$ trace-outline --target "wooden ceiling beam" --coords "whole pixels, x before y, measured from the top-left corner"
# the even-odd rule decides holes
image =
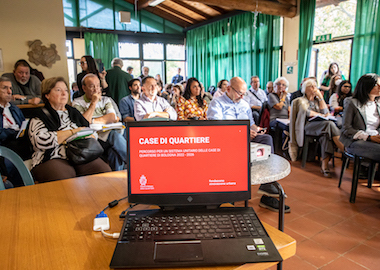
[[[254,11],[256,10],[256,3],[258,3],[257,7],[258,11],[259,11],[265,14],[280,16],[292,18],[292,17],[296,16],[297,12],[297,6],[289,4],[282,3],[266,0],[258,0],[258,2],[250,0],[202,0],[202,3],[207,5],[220,6],[235,9],[237,10]],[[189,1],[200,2],[200,0],[187,0]]]
[[[168,6],[163,3],[158,6],[155,7],[161,9],[162,9],[167,12],[172,14],[174,16],[178,17],[180,19],[184,19],[192,24],[199,22],[195,19],[183,13]]]
[[[277,0],[279,3],[284,4],[289,4],[295,6],[297,6],[297,0]]]
[[[173,2],[184,7],[185,8],[202,16],[206,19],[211,19],[212,17],[213,16],[208,16],[210,15],[206,13],[201,10],[198,9],[192,6],[187,4],[184,2],[180,0],[171,0],[171,2]]]
[[[148,6],[145,10],[158,16],[175,24],[184,28],[191,26],[192,24],[184,20],[182,20],[175,16],[163,10],[158,8],[158,6],[154,7],[153,7]]]
[[[221,14],[223,14],[227,12],[226,10],[219,6],[209,5],[207,5],[208,7],[216,11]]]

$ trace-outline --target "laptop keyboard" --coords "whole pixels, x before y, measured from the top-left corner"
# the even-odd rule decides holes
[[[159,241],[182,240],[211,239],[221,239],[247,237],[263,237],[267,235],[256,215],[252,213],[232,214],[234,213],[222,214],[184,214],[172,215],[160,212],[152,215],[128,215],[120,241]]]

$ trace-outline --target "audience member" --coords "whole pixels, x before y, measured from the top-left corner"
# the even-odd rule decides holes
[[[76,81],[78,85],[79,91],[79,96],[83,96],[84,92],[82,85],[82,79],[88,74],[95,74],[99,79],[101,83],[102,90],[105,94],[108,90],[108,85],[105,78],[106,74],[106,70],[98,71],[95,61],[92,56],[88,55],[85,56],[81,57],[79,64],[82,68],[82,72],[77,75],[77,79]]]
[[[135,69],[131,66],[128,66],[127,69],[127,73],[129,73],[130,74],[132,78],[134,78],[133,74],[131,73],[133,73],[133,69]]]
[[[119,103],[119,107],[122,117],[123,122],[126,122],[135,121],[134,112],[134,102],[140,98],[141,90],[141,84],[139,79],[131,79],[128,84],[131,94],[121,99]]]
[[[266,85],[266,89],[267,95],[268,95],[273,92],[273,83],[274,82],[270,81],[269,82],[268,81]]]
[[[334,114],[335,115],[342,114],[344,105],[344,102],[345,98],[353,96],[351,90],[352,86],[350,82],[347,80],[343,80],[345,81],[341,81],[337,88],[336,93],[332,94],[329,100],[330,109]]]
[[[72,104],[84,117],[89,123],[100,124],[106,124],[115,123],[119,121],[113,104],[111,98],[102,95],[99,78],[94,74],[90,73],[85,76],[82,81],[83,90],[85,94],[78,98],[74,99]],[[105,151],[106,156],[111,168],[114,170],[123,170],[127,159],[126,149],[127,151],[126,141],[122,134],[113,128],[112,130],[105,132],[100,131],[99,136],[99,141],[102,145]]]
[[[142,82],[143,79],[149,76],[150,76],[149,73],[149,67],[145,66],[143,66],[142,69],[142,73],[139,77],[140,81]]]
[[[259,123],[261,109],[264,103],[268,101],[267,96],[264,90],[260,89],[260,80],[258,76],[252,76],[251,79],[251,86],[243,98],[250,106],[252,110],[252,114],[254,119],[256,123]]]
[[[210,92],[206,92],[203,83],[200,83],[201,89],[201,96],[206,102],[208,106],[213,98],[212,94]]]
[[[380,115],[380,104],[379,100],[380,92],[380,77],[376,74],[365,74],[358,81],[352,98],[347,99],[347,103],[344,110],[343,125],[340,140],[350,153],[380,162]]]
[[[179,83],[184,80],[183,76],[180,75],[181,71],[181,69],[179,66],[177,70],[179,72],[174,76],[173,77],[171,83],[175,84]]]
[[[336,91],[338,86],[342,81],[341,75],[339,74],[335,74],[337,75],[333,75],[330,81],[329,87],[328,100],[328,102],[332,94],[336,93]]]
[[[119,58],[114,58],[111,64],[112,68],[108,70],[105,78],[108,85],[108,95],[118,104],[120,100],[130,94],[130,91],[128,86],[128,82],[133,79],[131,75],[128,73],[122,70],[123,64],[123,60]]]
[[[215,93],[213,94],[213,98],[216,98],[225,94],[227,89],[228,83],[228,81],[224,79],[223,79],[219,81],[217,85],[217,89]]]
[[[320,87],[320,89],[323,93],[324,98],[325,102],[328,102],[329,97],[330,85],[330,81],[333,75],[339,74],[341,75],[341,79],[345,80],[345,79],[344,75],[340,72],[338,64],[335,62],[334,62],[329,65],[328,73],[324,78]]]
[[[243,79],[239,77],[233,77],[230,81],[226,91],[226,94],[212,100],[208,109],[207,114],[208,119],[213,120],[218,120],[245,119],[250,120],[251,129],[250,132],[251,141],[253,142],[270,145],[273,153],[273,143],[271,135],[260,133],[261,129],[256,125],[252,117],[251,109],[248,103],[243,98],[247,90],[247,86]],[[278,192],[276,188],[273,184],[264,184],[260,186],[259,191],[263,195],[260,202],[260,206],[275,211],[279,211],[279,201],[272,197],[270,197],[265,195],[278,196]],[[286,205],[285,212],[290,212],[290,208]]]
[[[21,111],[17,106],[10,103],[12,99],[12,84],[10,79],[6,77],[0,77],[0,112],[2,116],[0,119],[0,145],[4,146],[16,152],[21,158],[25,159],[29,158],[27,149],[26,144],[24,138],[18,138],[17,136],[20,131],[21,126],[25,118]],[[11,162],[7,159],[1,158],[0,162],[1,164],[1,175],[6,176],[11,183],[11,186],[22,186],[23,182],[22,179],[17,170]]]
[[[178,83],[174,85],[173,85],[169,101],[168,101],[170,105],[174,108],[176,108],[176,106],[180,97],[183,95],[184,90],[182,84]]]
[[[42,98],[45,103],[45,108],[39,108],[36,112],[36,117],[30,120],[28,131],[29,136],[34,152],[32,158],[32,167],[31,172],[35,180],[40,183],[49,181],[65,179],[80,176],[111,171],[110,167],[100,158],[85,164],[79,165],[72,165],[67,159],[64,141],[74,133],[82,129],[89,126],[89,122],[74,108],[68,105],[69,94],[67,84],[62,77],[53,77],[42,82],[41,93],[42,91]]]
[[[314,79],[307,79],[302,86],[302,93],[305,95],[293,101],[291,108],[289,129],[290,131],[289,154],[293,162],[297,157],[298,147],[302,147],[304,142],[304,135],[319,136],[319,141],[321,145],[321,154],[322,158],[321,171],[325,177],[331,177],[328,163],[331,157],[334,153],[334,144],[342,151],[344,151],[344,146],[339,140],[340,132],[339,130],[333,121],[318,119],[318,121],[308,121],[311,117],[320,116],[325,117],[329,115],[328,109],[322,95],[322,92],[318,90],[316,82]]]
[[[270,128],[276,128],[277,124],[276,118],[284,119],[288,119],[290,111],[290,102],[287,96],[287,92],[289,85],[288,80],[284,77],[279,77],[274,82],[274,91],[268,95],[268,102],[270,114]]]
[[[170,100],[171,90],[173,86],[173,84],[171,83],[169,83],[165,85],[164,88],[161,93],[161,97],[162,97],[168,101]]]
[[[291,104],[296,98],[304,96],[303,95],[303,94],[301,90],[302,90],[302,86],[305,81],[309,79],[311,79],[315,80],[315,81],[317,85],[317,81],[315,77],[307,77],[302,80],[302,81],[299,89],[291,94],[290,101]]]
[[[161,96],[161,93],[163,89],[163,82],[161,78],[160,74],[156,74],[155,78],[157,82],[158,90],[157,90],[159,95]]]
[[[21,59],[15,63],[13,73],[6,73],[2,75],[8,78],[11,80],[13,93],[11,102],[14,104],[39,104],[41,101],[41,81],[35,76],[30,74],[30,65],[25,60]]]
[[[183,96],[179,97],[179,99],[176,108],[177,114],[178,116],[178,120],[207,120],[207,114],[206,116],[208,106],[206,102],[201,95],[201,87],[199,81],[193,77],[188,79],[186,87]]]
[[[134,107],[135,119],[138,121],[144,119],[157,117],[168,118],[175,120],[177,119],[177,115],[175,111],[165,99],[161,97],[157,96],[157,82],[153,77],[149,76],[142,80],[142,94],[140,99],[135,101]]]
[[[72,102],[73,99],[77,97],[79,97],[79,90],[78,86],[76,82],[73,82],[71,86],[70,95],[70,101]]]

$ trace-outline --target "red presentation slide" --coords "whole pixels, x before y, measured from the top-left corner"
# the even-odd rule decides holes
[[[247,157],[249,149],[247,149],[247,126],[241,125],[227,125],[225,126],[176,126],[154,127],[138,127],[130,129],[130,163],[131,190],[132,194],[190,193],[209,192],[222,192],[246,190],[248,174],[247,169]]]

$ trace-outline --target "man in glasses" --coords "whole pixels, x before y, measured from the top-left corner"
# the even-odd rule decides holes
[[[85,94],[84,95],[73,100],[72,106],[78,110],[90,124],[109,124],[119,122],[119,114],[117,106],[110,97],[102,96],[101,88],[99,79],[95,74],[89,73],[82,78],[82,87]],[[98,131],[99,141],[104,149],[107,156],[108,162],[111,168],[116,171],[124,169],[127,158],[126,149],[127,151],[126,140],[123,135],[116,130],[114,129],[105,132],[101,131]]]
[[[30,65],[25,60],[21,59],[16,62],[15,64],[13,73],[6,73],[2,75],[10,79],[12,84],[13,93],[11,102],[14,104],[33,104],[35,105],[41,103],[41,91],[40,87],[42,82],[35,76],[30,74]]]
[[[247,101],[250,106],[251,107],[254,120],[257,122],[259,121],[260,114],[259,114],[264,102],[268,101],[265,91],[260,88],[260,81],[259,77],[256,75],[251,77],[251,86],[249,90],[247,91],[245,97],[244,95],[244,100]]]
[[[244,80],[239,77],[233,77],[230,81],[227,87],[226,94],[213,99],[210,104],[207,113],[207,118],[210,120],[222,120],[245,119],[249,119],[251,127],[250,136],[252,142],[263,144],[270,145],[273,153],[273,141],[270,135],[262,133],[262,129],[256,125],[252,115],[250,106],[243,98],[247,91],[247,86]],[[259,189],[259,193],[263,194],[259,205],[270,210],[278,212],[279,210],[279,201],[273,196],[279,197],[278,191],[274,185],[269,183],[270,184],[262,184]],[[285,212],[290,212],[290,207],[285,205]]]

